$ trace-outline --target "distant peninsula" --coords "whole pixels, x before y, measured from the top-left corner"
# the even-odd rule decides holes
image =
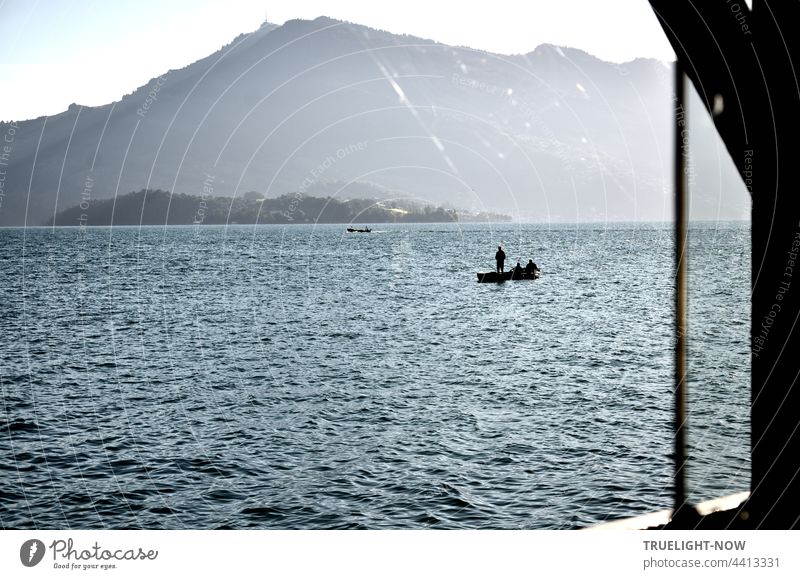
[[[314,197],[298,193],[286,194],[276,198],[263,198],[254,191],[237,198],[194,195],[157,190],[141,190],[112,199],[88,200],[58,213],[45,224],[51,226],[170,225],[266,224],[352,223],[475,222],[511,221],[509,216],[495,213],[458,210],[406,200],[351,199],[342,200],[331,197]]]

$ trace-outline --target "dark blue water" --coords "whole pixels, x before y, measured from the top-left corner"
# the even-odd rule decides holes
[[[386,225],[371,234],[346,234],[343,226],[265,226],[0,230],[1,292],[0,524],[5,528],[570,528],[670,506],[671,479],[673,243],[669,225],[502,225]],[[709,223],[692,229],[691,494],[698,500],[748,489],[749,226]],[[477,285],[475,271],[491,268],[498,242],[511,260],[533,258],[544,271],[539,281]]]

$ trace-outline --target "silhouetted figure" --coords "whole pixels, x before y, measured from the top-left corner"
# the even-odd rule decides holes
[[[516,279],[522,279],[523,269],[521,265],[518,261],[513,271],[513,277]]]
[[[506,256],[501,246],[498,246],[498,250],[496,253],[497,268],[496,269],[497,273],[502,273],[504,270],[504,262]]]
[[[525,269],[525,273],[530,276],[533,276],[539,269],[537,265],[531,260],[529,260],[529,261],[526,265]]]

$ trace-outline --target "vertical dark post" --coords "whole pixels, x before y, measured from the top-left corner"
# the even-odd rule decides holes
[[[800,21],[800,3],[780,0],[753,0],[751,11],[746,3],[723,0],[649,0],[683,68],[709,112],[719,97],[725,108],[713,116],[714,123],[752,198],[752,297],[750,357],[752,365],[751,422],[751,495],[735,524],[760,529],[800,528],[800,374],[797,361],[800,348],[800,198],[797,173],[800,156],[800,82],[800,36],[787,33],[793,23]],[[681,472],[681,434],[676,432],[676,464]]]
[[[675,295],[675,332],[675,445],[674,452],[675,466],[674,489],[674,514],[677,514],[686,502],[686,484],[685,469],[687,460],[686,453],[686,345],[687,315],[687,209],[686,157],[688,142],[687,118],[685,107],[685,78],[681,64],[677,62],[675,66],[675,87],[676,95],[675,118],[675,175],[675,250],[676,254]]]

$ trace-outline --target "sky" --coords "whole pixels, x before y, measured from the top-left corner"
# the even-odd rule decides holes
[[[72,102],[91,107],[112,102],[170,69],[181,68],[216,51],[238,35],[255,30],[266,20],[278,25],[295,18],[312,19],[322,15],[399,33],[405,33],[446,43],[505,54],[528,53],[544,42],[580,48],[608,61],[624,62],[640,56],[670,60],[675,57],[646,0],[510,0],[472,1],[403,0],[399,2],[344,0],[131,0],[0,0],[0,120],[21,120],[63,112]]]

